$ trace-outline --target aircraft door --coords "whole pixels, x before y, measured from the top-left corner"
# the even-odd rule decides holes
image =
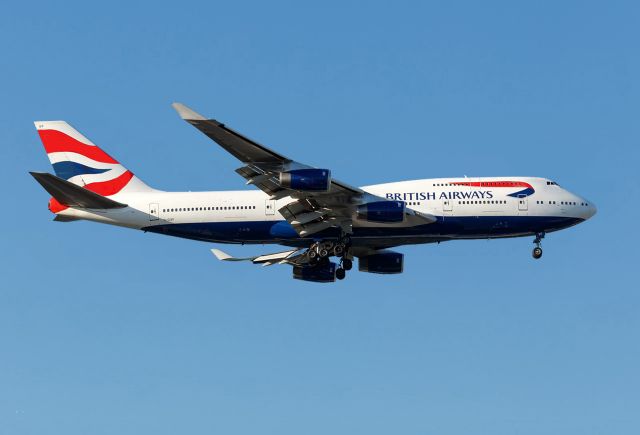
[[[265,200],[265,215],[274,215],[275,213],[276,201],[274,200]]]
[[[150,203],[149,206],[149,220],[152,221],[159,220],[159,204],[155,203]]]
[[[526,195],[519,195],[518,198],[518,210],[521,211],[528,211],[528,199]]]

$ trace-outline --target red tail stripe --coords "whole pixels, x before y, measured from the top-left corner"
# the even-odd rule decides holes
[[[117,164],[118,162],[98,147],[85,144],[57,130],[39,130],[38,132],[43,143],[47,153],[60,152],[70,152],[77,153],[96,161],[104,163],[113,163]]]
[[[117,193],[124,188],[133,177],[133,173],[129,171],[125,171],[122,175],[114,179],[102,182],[89,183],[83,187],[87,189],[103,196],[109,196],[113,195]]]

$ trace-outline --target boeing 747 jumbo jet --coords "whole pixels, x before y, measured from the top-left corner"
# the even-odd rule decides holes
[[[126,168],[64,121],[36,121],[35,125],[56,174],[30,172],[51,196],[48,208],[59,222],[86,220],[207,242],[239,244],[277,244],[289,247],[286,251],[245,258],[235,258],[217,249],[212,249],[214,256],[223,261],[247,261],[264,265],[283,264],[292,266],[294,278],[314,282],[330,282],[343,278],[357,256],[359,271],[384,274],[394,274],[403,272],[403,254],[389,250],[402,245],[430,243],[456,240],[534,236],[533,258],[538,259],[542,256],[541,241],[547,233],[567,228],[587,220],[597,212],[594,204],[547,179],[530,177],[447,178],[404,181],[360,187],[355,187],[333,178],[330,170],[314,168],[288,158],[238,133],[215,120],[206,118],[181,104],[175,102],[174,107],[180,116],[239,160],[243,165],[235,171],[259,191],[166,192],[149,187]]]

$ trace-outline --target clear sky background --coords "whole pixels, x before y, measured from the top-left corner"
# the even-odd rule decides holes
[[[638,282],[640,123],[640,9],[637,2],[503,2],[314,2],[314,6],[274,2],[145,2],[12,2],[0,13],[0,157],[3,163],[0,269],[0,434],[357,434],[640,434],[640,299]],[[48,196],[28,174],[29,170],[52,171],[31,121],[64,118],[153,186],[165,190],[242,189],[245,181],[233,172],[239,163],[174,114],[172,101],[181,101],[298,161],[332,169],[335,176],[357,186],[404,179],[450,176],[534,175],[548,177],[594,202],[600,211],[591,221],[545,238],[543,260],[531,259],[532,239],[456,242],[405,248],[405,274],[391,277],[351,272],[345,281],[326,286],[294,281],[289,268],[220,263],[208,252],[213,245],[88,223],[56,224],[47,209]],[[237,256],[273,251],[269,246],[228,247]]]

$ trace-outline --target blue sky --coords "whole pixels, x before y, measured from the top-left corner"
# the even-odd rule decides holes
[[[172,3],[11,3],[0,16],[1,71],[0,156],[4,163],[0,309],[0,434],[4,434],[347,433],[637,434],[640,430],[640,297],[637,284],[640,115],[639,7],[636,2],[502,2],[344,3]],[[405,273],[396,277],[354,273],[337,285],[317,285],[293,281],[287,268],[218,263],[209,253],[210,245],[88,223],[55,224],[46,208],[48,197],[26,171],[51,170],[31,121],[64,118],[153,186],[167,190],[241,189],[245,182],[233,172],[238,163],[177,117],[169,103],[179,100],[300,161],[331,169],[336,177],[357,185],[414,178],[449,176],[533,175],[549,177],[597,204],[599,211],[592,221],[547,237],[542,261],[531,260],[532,239],[460,242],[405,248]],[[270,251],[270,247],[229,247],[238,256]]]

